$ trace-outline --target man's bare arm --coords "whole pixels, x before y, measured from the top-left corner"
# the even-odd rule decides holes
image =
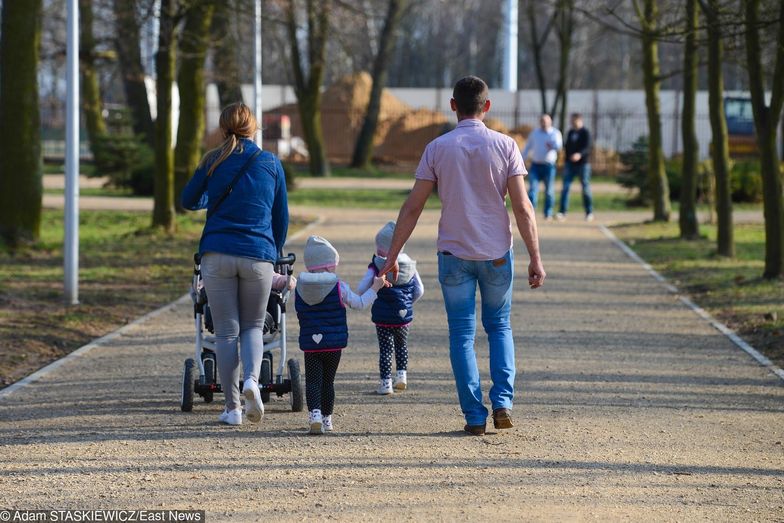
[[[411,235],[415,227],[427,201],[435,186],[434,182],[425,180],[417,179],[407,199],[401,208],[399,213],[389,251],[387,254],[387,261],[385,265],[379,273],[381,275],[391,272],[393,276],[392,281],[396,281],[398,272],[397,258],[403,246]]]
[[[542,263],[540,252],[535,212],[526,192],[524,178],[523,176],[513,176],[508,179],[507,188],[511,200],[513,212],[519,232],[526,246],[530,259],[528,270],[530,288],[536,288],[543,285],[546,275]]]

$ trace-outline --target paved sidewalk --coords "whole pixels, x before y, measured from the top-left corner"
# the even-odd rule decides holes
[[[220,403],[198,404],[189,415],[178,411],[181,363],[191,352],[192,327],[189,306],[180,306],[67,363],[42,380],[0,400],[0,508],[206,508],[210,521],[240,521],[324,519],[375,520],[642,520],[781,521],[784,514],[784,385],[685,307],[607,240],[594,225],[582,223],[546,224],[541,227],[548,282],[540,291],[525,289],[522,246],[518,240],[514,321],[519,373],[514,429],[478,438],[464,436],[449,365],[446,323],[436,277],[434,238],[438,214],[426,213],[407,250],[418,262],[426,288],[411,335],[410,390],[385,399],[375,396],[377,351],[368,313],[350,313],[351,341],[337,376],[336,434],[320,437],[305,436],[305,416],[288,412],[288,400],[270,402],[263,424],[229,428],[216,424]],[[332,240],[341,253],[340,274],[353,283],[364,273],[376,229],[394,212],[333,210],[314,231]],[[477,346],[483,371],[487,376],[487,345],[480,335]],[[183,290],[188,285],[189,267],[183,267]],[[303,238],[291,246],[300,255]],[[295,341],[297,328],[294,320],[289,335]]]

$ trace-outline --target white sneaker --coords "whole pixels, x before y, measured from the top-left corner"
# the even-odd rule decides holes
[[[393,394],[394,390],[393,391],[392,380],[391,378],[389,379],[382,379],[379,381],[379,385],[377,390],[377,394],[382,395],[388,395]]]
[[[566,216],[564,213],[560,212],[559,211],[556,215],[556,219],[558,222],[562,222],[566,220]]]
[[[242,409],[238,408],[230,411],[225,409],[219,416],[218,420],[222,423],[229,425],[242,425]]]
[[[323,429],[326,432],[333,432],[332,415],[330,415],[328,416],[323,417],[322,423]]]
[[[247,419],[254,423],[260,422],[264,414],[264,407],[258,387],[258,384],[251,377],[244,381],[243,391],[246,401],[245,406]]]
[[[393,387],[395,391],[402,391],[406,390],[407,386],[407,371],[403,370],[398,370],[395,377],[393,381]]]
[[[546,216],[545,218],[545,222],[549,222],[548,223],[553,221],[553,217],[551,216]]]
[[[320,409],[316,409],[309,412],[309,434],[323,434],[324,430],[323,421],[322,415]]]
[[[586,222],[590,222],[594,221],[594,214],[592,213],[590,213],[585,216],[585,220]]]

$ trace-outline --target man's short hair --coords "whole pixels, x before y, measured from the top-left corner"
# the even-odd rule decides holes
[[[456,104],[458,113],[467,116],[471,116],[480,114],[488,98],[488,86],[481,78],[474,76],[466,76],[458,81],[455,85],[453,91],[453,98]]]
[[[578,112],[575,112],[571,114],[571,118],[574,119],[581,119],[582,121],[583,117],[582,114]]]

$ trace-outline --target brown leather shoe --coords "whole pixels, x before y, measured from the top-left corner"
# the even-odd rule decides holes
[[[469,425],[467,423],[464,427],[464,430],[467,434],[475,436],[481,436],[485,435],[486,428],[486,424],[478,425]]]
[[[508,429],[513,427],[513,424],[511,416],[511,411],[506,408],[501,408],[493,410],[493,417],[494,427],[497,429]]]

